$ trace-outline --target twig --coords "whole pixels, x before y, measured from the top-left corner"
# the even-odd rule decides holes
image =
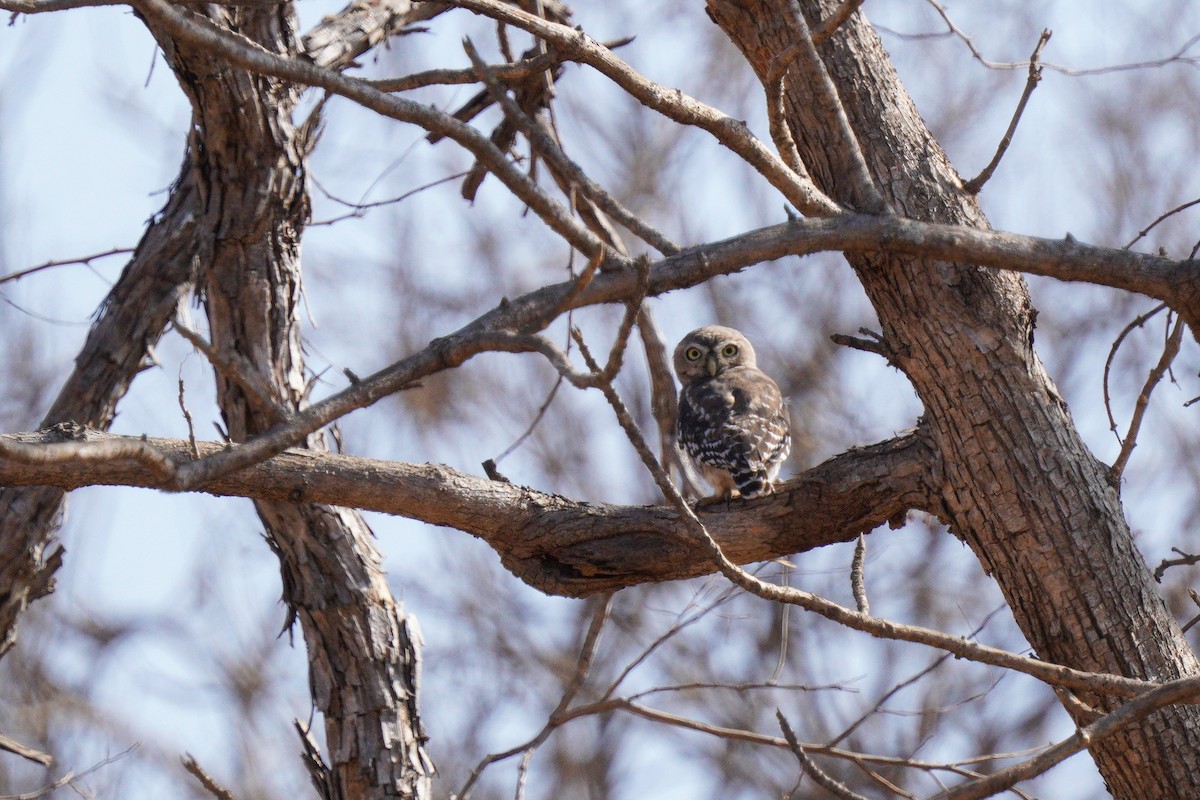
[[[544,726],[534,737],[522,744],[505,751],[485,756],[470,774],[459,792],[451,795],[451,800],[467,800],[473,787],[486,768],[493,764],[523,753],[521,770],[527,769],[529,757],[557,728],[574,717],[565,713],[588,677],[603,628],[610,615],[614,595],[610,593],[598,598],[586,633],[583,639],[575,669],[556,707],[549,716]],[[518,779],[518,794],[523,790],[523,779]]]
[[[937,669],[949,659],[950,654],[944,653],[934,659],[925,667],[901,681],[897,682],[875,700],[870,709],[859,715],[857,719],[842,730],[839,734],[828,741],[828,746],[833,746],[846,739],[877,712],[892,698],[905,689],[916,684]],[[967,634],[966,638],[971,639],[978,635],[1004,606],[1000,606],[988,614],[978,626]]]
[[[850,17],[863,4],[864,0],[845,0],[841,6],[828,17],[812,28],[812,42],[818,46],[831,37]]]
[[[39,265],[0,276],[0,284],[15,281],[32,274],[45,270],[58,267],[72,265],[83,265],[90,266],[93,261],[117,255],[131,254],[135,251],[131,248],[115,248],[107,251],[79,258],[49,261]]]
[[[856,793],[820,769],[807,754],[802,746],[798,741],[781,710],[777,709],[776,716],[782,731],[790,749],[796,757],[802,769],[819,785],[830,793],[842,800],[867,800],[862,796]]]
[[[1104,403],[1110,427],[1119,444],[1123,444],[1113,412],[1110,391],[1110,379],[1111,369],[1118,351],[1124,340],[1135,328],[1139,328],[1156,315],[1169,306],[1164,302],[1157,305],[1149,311],[1137,317],[1125,326],[1113,342],[1106,360],[1102,378],[1102,388]]]
[[[117,754],[106,758],[80,772],[69,771],[51,783],[32,791],[13,795],[6,795],[2,800],[39,800],[44,797],[50,797],[58,790],[67,786],[74,788],[74,783],[94,772],[124,757],[139,746],[134,744]]]
[[[1044,68],[1070,76],[1087,76],[1143,69],[1150,67],[1159,67],[1174,63],[1196,64],[1200,57],[1183,55],[1200,41],[1200,33],[1191,37],[1172,54],[1163,58],[1140,62],[1120,64],[1093,68],[1074,68],[1052,63],[1043,63]],[[953,22],[945,8],[938,0],[925,0],[928,4],[934,8],[947,26],[947,30],[944,34],[922,35],[907,38],[925,38],[947,36],[953,36],[961,40],[968,48],[973,58],[989,69],[1019,69],[1027,66],[1029,62],[1005,62],[988,60],[974,43],[973,39]]]
[[[482,59],[468,36],[463,42],[464,49],[471,61],[474,69],[493,97],[501,106],[508,117],[525,135],[540,154],[566,175],[572,185],[630,231],[664,255],[670,255],[680,252],[680,247],[631,212],[586,174],[539,125],[534,122],[506,92],[488,66]]]
[[[1154,571],[1154,577],[1157,582],[1161,583],[1166,570],[1171,567],[1187,565],[1188,566],[1200,563],[1200,554],[1192,555],[1185,552],[1173,546],[1171,550],[1181,556],[1181,558],[1175,559],[1164,559]]]
[[[198,763],[190,753],[185,753],[180,760],[185,769],[196,778],[209,793],[219,800],[235,800],[234,795],[209,775]]]
[[[1182,204],[1162,214],[1138,233],[1136,237],[1123,247],[1128,250],[1158,225],[1172,216],[1199,204],[1200,204],[1200,197]]]
[[[257,369],[242,355],[234,351],[222,352],[210,344],[198,333],[183,323],[177,316],[172,322],[172,327],[208,360],[220,377],[239,387],[258,410],[272,417],[275,423],[286,422],[290,415],[278,398],[270,384],[260,376]]]
[[[577,29],[549,21],[498,0],[455,0],[451,4],[517,27],[545,41],[551,46],[569,55],[571,59],[590,66],[613,81],[644,105],[680,124],[697,127],[710,133],[722,144],[741,157],[782,193],[789,202],[803,213],[810,216],[826,216],[841,213],[841,207],[818,189],[812,182],[803,180],[748,131],[745,124],[677,90],[658,85],[639,73],[605,47]]]
[[[1050,29],[1044,29],[1030,58],[1028,76],[1025,87],[1009,125],[990,163],[975,177],[964,184],[963,189],[970,194],[977,194],[987,181],[991,178],[1011,143],[1018,125],[1028,102],[1034,90],[1042,79],[1042,68],[1040,62],[1040,53],[1053,34]]]
[[[181,367],[178,379],[178,402],[188,428],[188,439],[194,460],[200,457],[195,434],[193,417],[187,407],[185,397],[185,386]]]
[[[334,202],[353,209],[349,213],[323,220],[315,221],[308,223],[308,227],[331,225],[344,220],[354,218],[363,218],[368,210],[402,202],[418,194],[446,183],[454,181],[467,175],[469,171],[462,171],[431,181],[392,198],[366,203],[356,203],[344,200],[333,195],[314,179],[310,178],[324,196]]]
[[[1200,622],[1200,614],[1198,614],[1182,626],[1181,630],[1185,633],[1193,627],[1198,622]],[[1190,599],[1192,600],[1195,605],[1200,606],[1200,594],[1194,589],[1189,587],[1187,591]]]
[[[1200,677],[1188,677],[1169,682],[1143,694],[1077,731],[1070,737],[1049,748],[1035,757],[937,795],[935,800],[980,800],[1010,788],[1018,782],[1042,774],[1076,753],[1088,748],[1127,725],[1137,722],[1162,707],[1177,703],[1194,702],[1200,695]]]
[[[23,744],[5,735],[0,734],[0,749],[9,752],[46,767],[52,767],[55,761],[52,755]]]
[[[369,80],[368,84],[384,92],[401,92],[434,85],[451,85],[474,84],[480,81],[477,69],[473,67],[465,69],[435,69],[396,78]],[[563,58],[556,50],[552,49],[533,57],[505,64],[488,65],[488,69],[496,79],[506,82],[526,79],[562,63]]]
[[[1119,454],[1110,469],[1109,480],[1114,483],[1118,482],[1137,442],[1137,438],[1148,404],[1152,392],[1167,372],[1180,349],[1184,327],[1183,319],[1178,317],[1171,331],[1158,362],[1150,372],[1136,401],[1133,415]]]
[[[859,612],[865,615],[870,615],[870,606],[865,587],[864,576],[864,567],[866,547],[865,535],[860,532],[855,548],[851,568],[851,582],[852,592]]]

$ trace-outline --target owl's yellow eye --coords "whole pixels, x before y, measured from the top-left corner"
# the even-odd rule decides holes
[[[695,361],[699,359],[702,354],[699,348],[693,347],[688,347],[685,352],[685,358],[689,361]]]
[[[727,344],[721,349],[721,355],[727,358],[731,358],[737,355],[738,351],[737,345],[733,344]]]

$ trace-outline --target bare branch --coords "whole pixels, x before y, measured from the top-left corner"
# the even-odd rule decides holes
[[[9,752],[46,767],[53,766],[55,759],[49,754],[23,744],[7,736],[0,734],[0,750]]]
[[[557,233],[582,252],[591,256],[602,245],[601,241],[574,218],[566,208],[552,199],[530,178],[520,170],[481,132],[432,107],[382,92],[366,83],[301,60],[280,57],[246,38],[217,26],[207,19],[178,9],[163,0],[135,0],[134,6],[176,38],[224,57],[242,68],[305,85],[317,86],[354,101],[376,112],[399,121],[411,123],[453,139],[468,150]]]
[[[864,568],[866,545],[865,534],[860,534],[857,541],[852,562],[851,573],[851,581],[852,591],[859,612],[865,615],[870,615],[870,606],[865,587],[864,576]]]
[[[852,126],[833,83],[817,50],[803,14],[796,0],[788,0],[790,21],[797,31],[793,51],[787,55],[782,76],[785,81],[789,72],[796,71],[795,80],[801,81],[811,89],[810,100],[819,110],[821,116],[835,125],[838,145],[845,156],[846,173],[840,177],[847,183],[848,196],[855,210],[875,214],[888,213],[888,205],[875,183]],[[767,81],[773,83],[772,76],[768,76]]]
[[[1009,125],[991,161],[977,176],[964,184],[963,189],[971,194],[977,194],[993,174],[1009,147],[1026,106],[1034,90],[1041,81],[1042,70],[1039,58],[1042,50],[1052,35],[1051,29],[1044,29],[1041,34],[1029,61],[1029,72],[1025,87]]]
[[[819,785],[833,795],[844,800],[867,800],[863,796],[859,795],[820,769],[811,759],[800,744],[782,712],[777,708],[776,716],[782,731],[790,749],[796,757],[803,771],[811,777]]]
[[[842,209],[808,181],[802,179],[748,131],[744,123],[674,89],[663,87],[647,79],[606,48],[579,30],[549,21],[497,0],[457,0],[454,5],[522,29],[546,41],[549,46],[569,55],[571,59],[592,67],[619,85],[644,105],[681,124],[698,127],[706,131],[757,170],[801,212],[811,216],[839,214]]]
[[[1013,786],[1018,782],[1040,775],[1071,756],[1094,745],[1098,741],[1117,732],[1123,727],[1138,721],[1157,710],[1171,704],[1196,702],[1200,695],[1200,677],[1188,677],[1169,682],[1142,694],[1083,728],[1070,737],[1049,748],[1034,758],[1006,768],[938,795],[934,800],[980,800],[998,793]]]
[[[1154,576],[1155,580],[1161,583],[1163,576],[1168,568],[1176,566],[1188,566],[1200,563],[1200,554],[1188,554],[1178,548],[1172,547],[1172,551],[1178,554],[1181,558],[1173,559],[1164,559],[1154,571]]]
[[[1200,203],[1200,197],[1179,205],[1172,209],[1162,214],[1154,220],[1137,234],[1129,243],[1125,245],[1125,249],[1129,249],[1144,237],[1159,224],[1173,216],[1195,206]]]
[[[235,800],[234,795],[222,786],[204,770],[190,753],[185,753],[180,760],[185,769],[198,780],[205,789],[218,800]]]
[[[73,259],[55,260],[0,276],[0,284],[17,281],[24,277],[49,269],[71,265],[81,265],[90,266],[93,261],[117,255],[125,255],[134,252],[132,248],[114,248],[107,251]]]
[[[819,45],[831,37],[863,4],[864,0],[845,0],[838,9],[812,29],[812,40],[814,44]]]
[[[1151,393],[1168,371],[1181,346],[1183,331],[1183,320],[1179,317],[1172,328],[1158,362],[1150,371],[1135,404],[1134,411],[1120,451],[1110,470],[1109,479],[1114,483],[1120,480],[1124,469],[1137,443],[1137,437],[1147,408]]]
[[[618,222],[664,255],[671,255],[679,252],[681,248],[627,209],[584,172],[540,126],[535,123],[505,91],[468,38],[464,40],[464,48],[479,78],[484,82],[492,96],[502,107],[505,113],[525,135],[540,154],[553,163],[554,167],[562,172],[567,180]]]

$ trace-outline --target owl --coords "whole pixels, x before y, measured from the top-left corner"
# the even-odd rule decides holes
[[[755,351],[744,335],[735,329],[719,326],[707,326],[690,332],[678,345],[674,354],[674,367],[682,385],[679,401],[677,436],[680,447],[719,495],[730,499],[735,489],[741,497],[750,498],[773,492],[772,483],[790,450],[789,418],[779,387],[771,378],[757,368]]]

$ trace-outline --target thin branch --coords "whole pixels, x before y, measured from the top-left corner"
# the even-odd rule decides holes
[[[476,73],[485,84],[492,97],[501,105],[506,115],[525,135],[541,156],[552,162],[555,168],[563,173],[572,185],[635,235],[665,255],[677,254],[681,248],[627,209],[587,175],[538,124],[534,122],[506,92],[479,54],[470,39],[465,38],[463,45]]]
[[[1074,68],[1052,63],[1044,63],[1043,67],[1071,77],[1089,76],[1144,69],[1178,63],[1193,65],[1200,61],[1200,56],[1185,56],[1187,52],[1200,41],[1200,33],[1191,37],[1172,54],[1159,59],[1093,68]],[[1020,69],[1029,65],[1028,61],[1011,62],[995,61],[986,58],[975,44],[971,36],[964,31],[951,19],[947,10],[938,0],[925,0],[935,10],[948,28],[944,34],[935,34],[931,36],[954,36],[965,44],[974,59],[989,69]],[[919,35],[911,38],[930,38]]]
[[[781,710],[777,709],[776,716],[782,731],[790,749],[796,757],[801,767],[815,782],[834,796],[843,800],[867,800],[862,796],[856,793],[820,769],[807,754],[797,739]]]
[[[368,80],[368,84],[381,91],[390,92],[401,92],[436,85],[454,85],[475,84],[481,81],[476,67],[461,69],[435,69],[395,78]],[[556,50],[551,49],[542,54],[511,63],[488,65],[487,68],[497,80],[506,82],[526,79],[562,63],[564,59]]]
[[[185,753],[180,760],[185,769],[198,780],[205,789],[218,800],[235,800],[234,795],[214,779],[204,770],[190,753]]]
[[[865,615],[870,615],[870,606],[865,587],[864,572],[866,545],[865,535],[860,533],[855,548],[851,568],[851,587],[858,611]]]
[[[591,255],[602,246],[602,242],[518,168],[480,131],[435,108],[382,92],[364,82],[302,60],[282,57],[239,35],[219,27],[204,17],[179,10],[164,0],[134,0],[133,5],[142,14],[180,40],[222,56],[244,69],[323,89],[346,98],[387,117],[416,125],[452,139],[468,150],[509,188],[516,197],[533,209],[548,226],[581,252]]]
[[[110,250],[79,258],[49,261],[39,265],[0,276],[0,284],[17,281],[24,277],[45,270],[63,266],[76,265],[90,266],[93,261],[117,255],[125,255],[134,252],[132,248],[115,248]]]
[[[610,616],[614,594],[609,593],[598,599],[582,642],[575,669],[567,683],[556,707],[548,716],[547,721],[536,735],[522,744],[505,751],[485,756],[470,774],[459,792],[451,795],[452,800],[467,800],[474,786],[485,769],[491,765],[519,754],[524,754],[518,773],[518,797],[522,793],[528,762],[534,752],[559,727],[571,718],[564,714],[588,677],[603,628]]]
[[[852,206],[858,211],[874,214],[883,214],[889,211],[888,205],[875,183],[853,128],[833,82],[817,50],[804,16],[796,0],[788,0],[787,5],[792,24],[798,31],[793,48],[786,60],[788,71],[797,70],[800,78],[807,84],[809,101],[817,107],[823,119],[831,121],[836,125],[836,145],[841,151],[844,169],[838,180],[846,182]]]
[[[1140,720],[1157,710],[1171,704],[1196,702],[1200,695],[1200,677],[1189,677],[1169,682],[1143,694],[1077,731],[1070,737],[1047,749],[1035,757],[937,795],[935,800],[980,800],[1010,788],[1020,781],[1027,780],[1042,774],[1073,755],[1094,745],[1099,741]]]
[[[1114,483],[1118,482],[1137,442],[1137,438],[1148,404],[1151,394],[1167,372],[1181,347],[1184,323],[1182,318],[1178,318],[1172,328],[1158,363],[1151,369],[1135,403],[1135,407],[1126,435],[1123,440],[1121,449],[1109,472],[1109,480]]]
[[[991,161],[977,176],[964,184],[963,189],[970,194],[977,194],[992,176],[1010,145],[1030,97],[1042,78],[1042,68],[1040,62],[1040,53],[1051,37],[1052,33],[1051,29],[1044,29],[1030,58],[1028,76],[1024,90],[1008,127]]]
[[[1166,570],[1171,567],[1178,566],[1188,566],[1200,563],[1200,554],[1192,555],[1185,552],[1175,547],[1170,548],[1181,557],[1177,559],[1164,559],[1154,571],[1154,577],[1157,582],[1161,583]]]
[[[1125,245],[1124,249],[1129,249],[1148,234],[1152,230],[1158,225],[1171,217],[1184,211],[1200,203],[1200,197],[1182,204],[1162,214],[1153,221],[1138,233],[1129,243]]]
[[[812,28],[811,37],[814,44],[819,45],[831,37],[859,8],[865,0],[844,0],[841,6],[828,17]]]
[[[178,316],[170,323],[176,331],[209,361],[217,375],[240,388],[256,409],[273,417],[275,422],[285,422],[290,416],[273,389],[254,366],[239,353],[233,351],[223,352],[214,347],[199,334],[181,321]],[[182,407],[182,380],[180,402]]]
[[[17,741],[0,733],[0,750],[12,753],[30,761],[40,764],[45,767],[52,767],[55,761],[53,756]]]
[[[76,788],[73,784],[92,773],[123,758],[139,746],[135,744],[114,755],[106,758],[79,772],[69,771],[51,783],[32,791],[13,795],[5,795],[1,800],[40,800],[40,798],[53,796],[58,790],[68,786]]]
[[[803,213],[810,216],[825,216],[838,214],[843,210],[811,182],[801,178],[750,133],[745,124],[675,89],[664,87],[647,79],[602,45],[582,31],[543,19],[499,0],[456,0],[451,4],[527,31],[574,60],[592,67],[613,81],[644,105],[680,124],[697,127],[710,133],[722,144],[741,157],[781,192],[788,201]]]
[[[1125,339],[1135,328],[1139,328],[1156,315],[1168,307],[1167,303],[1163,302],[1129,322],[1121,331],[1114,341],[1107,356],[1102,375],[1102,389],[1104,404],[1109,423],[1109,427],[1119,444],[1123,445],[1116,420],[1113,411],[1110,392],[1110,377],[1112,367],[1119,349]]]

